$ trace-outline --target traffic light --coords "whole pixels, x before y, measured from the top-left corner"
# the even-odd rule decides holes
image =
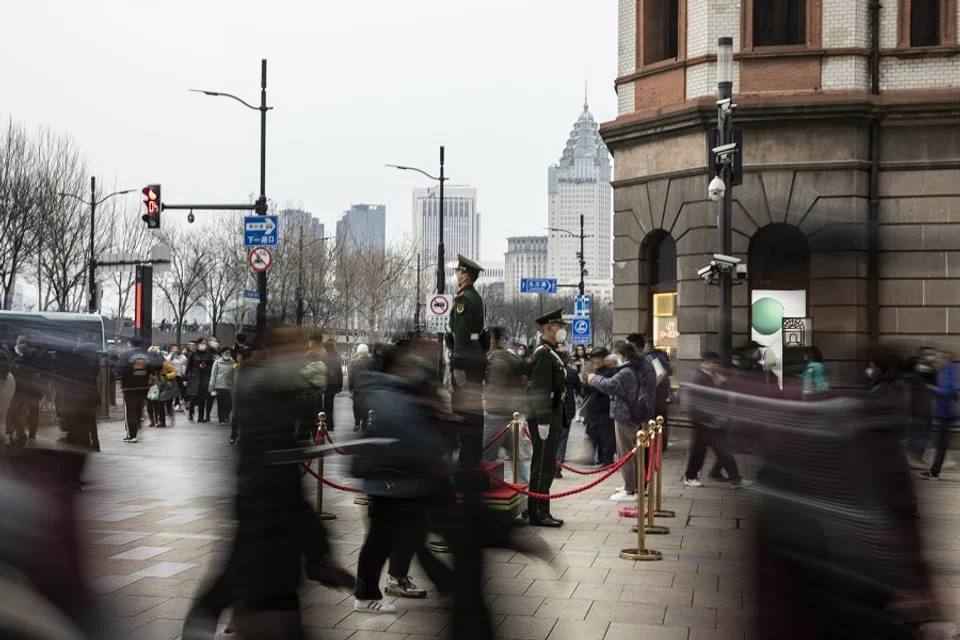
[[[147,185],[142,190],[146,212],[141,218],[146,222],[149,229],[159,229],[161,225],[161,212],[162,208],[161,191],[161,184]]]

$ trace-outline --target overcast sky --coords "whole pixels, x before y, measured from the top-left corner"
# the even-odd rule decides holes
[[[4,75],[0,84],[0,116],[17,118],[31,127],[45,125],[73,136],[96,172],[123,189],[160,181],[167,203],[244,201],[259,188],[259,115],[230,100],[189,93],[188,88],[222,90],[259,104],[260,59],[268,58],[268,100],[275,108],[268,117],[267,195],[274,201],[301,205],[331,227],[352,202],[386,203],[388,234],[410,232],[412,188],[430,183],[418,175],[384,168],[384,163],[409,164],[436,173],[439,144],[445,144],[449,184],[469,184],[478,188],[483,260],[502,260],[507,235],[542,233],[546,222],[548,165],[557,162],[583,103],[584,79],[589,81],[590,108],[600,123],[616,116],[616,3],[611,0],[352,0],[345,2],[214,0],[95,0],[91,2],[30,0],[6,5],[0,49]],[[165,221],[185,215],[168,211]]]

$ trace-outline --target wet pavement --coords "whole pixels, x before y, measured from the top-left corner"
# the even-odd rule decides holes
[[[635,520],[621,519],[609,497],[620,483],[618,473],[597,487],[554,502],[554,514],[567,522],[560,530],[528,528],[517,530],[519,536],[541,536],[554,550],[549,563],[504,550],[488,551],[486,593],[499,638],[603,640],[654,638],[661,640],[736,640],[756,637],[751,630],[752,600],[747,548],[751,515],[749,494],[709,480],[703,488],[684,488],[679,479],[686,452],[683,433],[676,434],[677,445],[666,455],[664,479],[665,507],[677,511],[677,517],[657,522],[670,527],[670,534],[648,537],[648,545],[664,553],[659,562],[635,562],[619,558],[620,549],[636,546]],[[184,616],[206,577],[210,578],[229,552],[235,449],[228,443],[229,427],[189,422],[179,413],[175,427],[165,429],[145,428],[138,444],[125,444],[119,419],[100,424],[103,453],[91,455],[87,471],[88,486],[82,494],[84,536],[89,544],[87,571],[91,586],[99,593],[109,624],[102,637],[168,640],[179,637]],[[424,600],[400,599],[396,616],[353,613],[351,594],[305,583],[301,599],[310,638],[408,640],[445,635],[449,620],[434,592]],[[927,557],[936,570],[935,589],[953,619],[960,617],[960,477],[949,469],[941,482],[920,485]],[[335,555],[353,570],[364,533],[364,508],[354,505],[352,494],[326,489],[325,508],[338,516],[329,524]],[[334,439],[351,437],[352,412],[348,395],[338,397]],[[575,423],[570,442],[569,464],[585,467],[587,453],[582,424]],[[348,485],[346,457],[326,458],[326,476]],[[563,491],[585,485],[591,478],[568,473],[553,488]],[[414,562],[413,579],[428,588],[429,584]],[[741,457],[741,468],[749,478],[756,467]],[[304,478],[312,499],[316,482]],[[40,436],[56,437],[56,429],[46,428]]]

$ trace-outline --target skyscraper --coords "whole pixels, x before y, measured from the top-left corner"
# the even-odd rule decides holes
[[[552,229],[562,229],[570,233],[551,230],[548,236],[547,277],[557,278],[561,284],[577,284],[580,278],[578,256],[580,249],[580,216],[584,215],[584,241],[585,267],[591,280],[608,280],[612,278],[612,196],[610,156],[585,99],[583,111],[573,127],[559,163],[549,168],[548,226]]]
[[[476,208],[477,197],[475,188],[463,186],[444,186],[444,228],[445,260],[455,259],[458,253],[472,260],[480,261],[480,215]],[[439,239],[439,187],[413,189],[413,221],[414,235],[418,243],[424,268],[432,264],[436,269],[437,251]]]
[[[541,278],[548,277],[547,270],[548,241],[546,236],[518,236],[507,238],[508,249],[505,254],[504,271],[504,299],[509,300],[514,300],[520,295],[519,290],[521,278]]]
[[[353,204],[349,210],[345,211],[337,222],[336,233],[337,245],[348,251],[354,252],[364,250],[385,251],[385,219],[386,211],[384,205],[362,204]]]
[[[298,241],[301,231],[305,240],[322,240],[325,236],[325,225],[310,213],[299,209],[287,209],[279,212],[280,220],[280,242],[291,241]]]

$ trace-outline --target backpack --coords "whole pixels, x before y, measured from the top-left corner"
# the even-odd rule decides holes
[[[647,410],[650,405],[650,400],[645,392],[644,383],[645,374],[642,362],[629,365],[637,382],[637,395],[635,399],[629,403],[630,414],[633,420],[643,428],[644,423],[647,418]]]

